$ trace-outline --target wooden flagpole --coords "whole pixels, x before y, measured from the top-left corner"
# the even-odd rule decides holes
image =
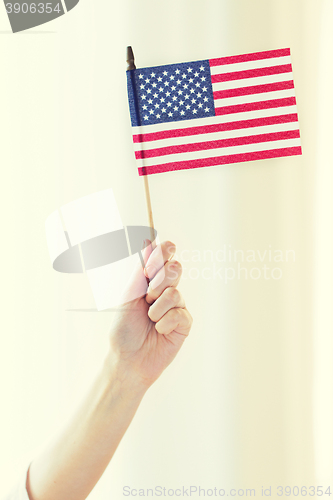
[[[155,244],[154,243],[155,238],[155,234],[153,218],[152,208],[150,194],[148,179],[148,178],[147,174],[143,176],[144,180],[144,184],[146,201],[150,231],[151,240],[153,248],[154,248]]]
[[[150,195],[149,184],[147,175],[143,175],[146,201],[150,231],[150,237],[152,244],[153,249],[155,246],[154,242],[155,238],[155,234],[153,218],[152,208]],[[132,47],[128,46],[127,49],[127,71],[135,70],[136,68],[133,50],[132,51]],[[135,87],[134,90],[135,92]]]

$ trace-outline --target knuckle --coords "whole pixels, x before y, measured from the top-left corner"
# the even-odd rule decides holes
[[[182,272],[182,266],[180,262],[176,260],[172,260],[169,265],[171,269],[179,274]]]
[[[179,319],[180,311],[176,308],[170,310],[170,319],[174,321],[177,321]]]
[[[193,318],[186,308],[186,321],[187,325],[186,326],[187,334],[189,334],[193,324]]]
[[[180,296],[180,295],[179,291],[175,288],[174,287],[170,287],[165,290],[165,293],[168,299],[169,300],[173,303],[177,303]]]
[[[176,249],[176,245],[172,242],[168,240],[165,243],[166,248],[169,255],[171,255],[175,253]]]

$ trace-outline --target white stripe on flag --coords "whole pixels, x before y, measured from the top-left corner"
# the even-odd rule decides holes
[[[292,89],[280,90],[281,91],[266,92],[258,94],[252,94],[244,96],[240,96],[227,98],[217,99],[214,100],[215,104],[215,107],[226,106],[247,103],[257,102],[278,99],[291,97],[295,97],[295,90],[293,87]]]
[[[222,131],[206,134],[199,134],[199,135],[170,138],[160,140],[156,140],[142,143],[134,143],[134,147],[135,151],[149,151],[158,148],[190,144],[194,144],[209,141],[221,140],[225,139],[243,137],[286,131],[300,130],[298,122],[291,122],[289,123],[283,123],[271,125],[266,125],[259,127],[232,130],[228,131]]]
[[[133,135],[151,133],[163,131],[172,130],[219,124],[227,123],[258,118],[290,114],[298,113],[296,105],[288,106],[283,107],[236,113],[226,115],[214,116],[206,118],[179,121],[150,125],[143,125],[139,127],[132,127]]]
[[[257,69],[261,68],[277,66],[282,65],[291,64],[291,57],[289,56],[280,57],[260,60],[250,61],[238,63],[215,66],[211,66],[211,74],[214,75],[233,72],[244,71],[252,69]]]
[[[186,153],[182,153],[137,160],[139,167],[145,167],[155,165],[159,165],[174,162],[193,160],[215,157],[225,155],[230,155],[242,153],[246,153],[260,151],[264,151],[276,149],[281,149],[291,147],[301,146],[300,138],[292,139],[278,141],[264,142],[256,144],[251,144],[214,149],[211,149]]]
[[[225,90],[230,89],[247,87],[272,83],[280,82],[284,81],[293,80],[292,71],[289,72],[264,76],[252,78],[246,78],[242,79],[223,82],[213,83],[213,91]]]

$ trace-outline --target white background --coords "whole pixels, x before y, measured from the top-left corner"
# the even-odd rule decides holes
[[[333,479],[332,352],[332,220],[331,99],[332,9],[325,0],[135,0],[90,2],[83,0],[70,13],[44,26],[13,35],[4,8],[0,8],[1,87],[1,278],[0,415],[0,494],[14,481],[19,469],[71,413],[93,379],[105,355],[113,312],[97,312],[85,276],[61,275],[52,270],[46,244],[44,222],[48,215],[65,203],[111,186],[125,224],[147,224],[142,178],[137,174],[132,145],[126,90],[125,47],[132,44],[138,67],[204,59],[255,51],[291,47],[304,156],[154,175],[149,178],[156,227],[162,239],[171,239],[182,250],[217,251],[224,247],[262,252],[266,249],[295,250],[296,262],[281,263],[282,279],[258,280],[185,279],[180,286],[194,319],[193,330],[181,353],[146,396],[133,423],[91,499],[122,499],[122,487],[186,486],[251,488],[273,485],[327,485]],[[183,262],[184,267],[204,268],[212,262]]]

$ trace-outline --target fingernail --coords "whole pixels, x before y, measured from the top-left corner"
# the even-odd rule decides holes
[[[155,274],[156,268],[155,270],[154,266],[148,266],[148,267],[144,269],[144,273],[147,278],[151,278]]]

